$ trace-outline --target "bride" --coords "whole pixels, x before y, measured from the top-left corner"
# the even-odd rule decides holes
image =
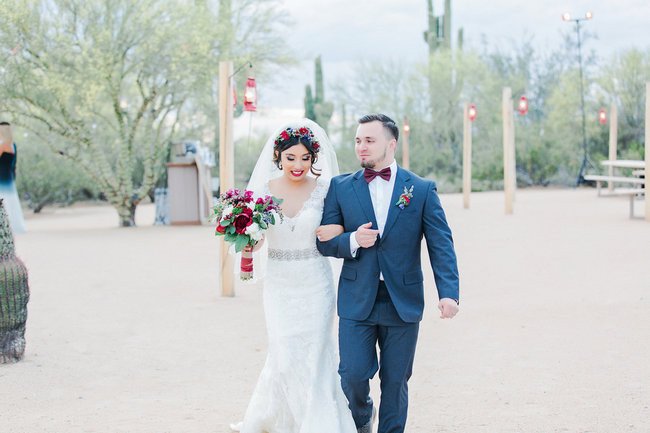
[[[335,291],[332,271],[328,260],[316,250],[316,236],[325,241],[343,233],[343,227],[336,225],[319,227],[325,198],[332,176],[338,175],[338,166],[334,150],[324,130],[314,122],[304,119],[284,126],[271,136],[262,151],[247,188],[255,192],[256,196],[271,195],[282,199],[283,222],[269,227],[266,237],[256,247],[262,256],[267,256],[263,295],[268,341],[268,355],[242,423],[231,426],[233,430],[249,433],[357,433],[337,371],[338,359],[333,328],[334,324]]]

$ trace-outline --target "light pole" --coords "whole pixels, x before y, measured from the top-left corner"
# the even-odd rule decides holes
[[[575,22],[577,35],[580,83],[581,106],[582,114],[583,146],[583,160],[578,175],[576,185],[577,186],[585,182],[584,177],[584,172],[589,164],[593,167],[593,165],[588,157],[586,137],[586,121],[584,105],[584,99],[583,76],[582,67],[581,44],[581,40],[580,25],[581,21],[589,20],[593,18],[593,12],[587,12],[584,18],[571,18],[570,13],[565,13],[562,15],[562,19],[567,22]]]

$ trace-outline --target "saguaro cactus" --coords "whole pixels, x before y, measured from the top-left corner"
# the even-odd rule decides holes
[[[10,228],[7,214],[2,199],[0,199],[0,363],[10,363],[19,361],[23,356],[25,348],[25,330],[27,315],[27,305],[29,298],[28,278],[26,268],[20,259],[15,256],[13,235]]]
[[[433,6],[432,0],[427,0],[427,9],[428,13],[427,28],[424,32],[424,39],[428,46],[430,56],[441,48],[451,49],[451,22],[452,18],[451,9],[451,0],[445,0],[445,8],[443,16],[435,16]],[[462,28],[459,31],[459,46],[462,50]]]
[[[434,15],[433,3],[432,0],[427,0],[428,18],[428,24],[427,29],[424,33],[424,39],[427,44],[429,48],[429,55],[431,55],[438,49],[439,41],[439,18]]]
[[[329,121],[333,114],[333,102],[325,101],[324,94],[324,85],[321,58],[319,55],[315,60],[315,91],[313,97],[312,96],[311,88],[308,84],[306,87],[305,104],[305,117],[312,119],[327,131]]]

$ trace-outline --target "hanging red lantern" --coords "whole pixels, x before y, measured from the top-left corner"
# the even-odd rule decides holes
[[[474,121],[476,119],[477,115],[477,110],[475,105],[473,104],[468,107],[468,116],[470,121]]]
[[[607,114],[605,110],[603,109],[602,108],[599,112],[598,117],[599,122],[603,125],[607,123]]]
[[[522,95],[519,100],[518,106],[518,110],[521,115],[526,115],[529,107],[527,98],[523,95]]]
[[[410,125],[408,121],[406,120],[405,119],[403,127],[403,131],[405,135],[409,135],[410,133]]]
[[[252,111],[252,112],[256,111],[257,99],[257,93],[255,79],[250,77],[249,77],[247,81],[245,86],[244,97],[244,110],[247,111]]]

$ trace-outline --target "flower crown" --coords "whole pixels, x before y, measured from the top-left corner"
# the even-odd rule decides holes
[[[313,132],[308,128],[303,126],[297,129],[289,127],[282,131],[275,141],[276,147],[281,141],[288,140],[292,137],[301,138],[305,139],[306,141],[310,143],[312,148],[315,153],[318,153],[320,149],[320,144],[315,138]]]

